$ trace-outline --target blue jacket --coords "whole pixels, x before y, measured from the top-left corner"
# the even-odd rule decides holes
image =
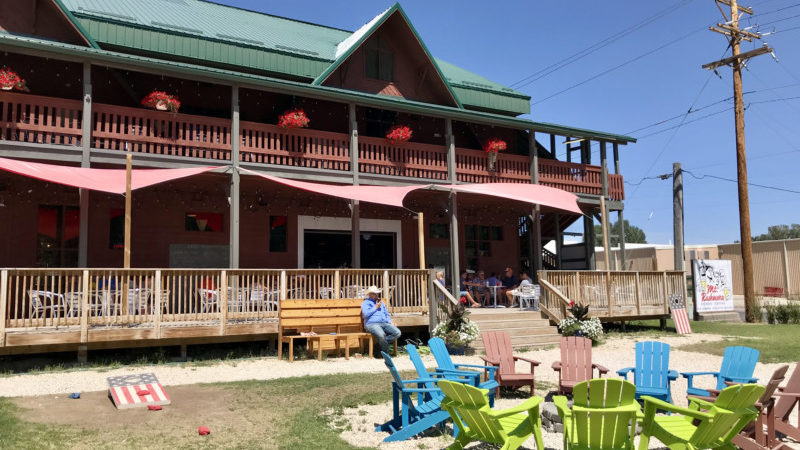
[[[391,323],[391,319],[385,302],[382,303],[379,309],[375,309],[376,301],[368,297],[363,302],[361,307],[362,315],[365,325],[376,323]]]

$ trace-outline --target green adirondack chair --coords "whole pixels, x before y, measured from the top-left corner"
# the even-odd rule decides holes
[[[553,401],[563,422],[564,449],[587,450],[591,449],[606,450],[633,450],[633,439],[635,435],[637,421],[643,417],[639,403],[635,400],[636,386],[632,383],[617,379],[594,379],[576,384],[573,388],[573,407],[569,409],[566,396],[554,396]]]
[[[638,450],[646,450],[651,436],[655,437],[671,449],[737,449],[731,441],[747,424],[757,418],[758,412],[753,405],[765,391],[765,386],[750,384],[731,386],[722,390],[714,402],[689,397],[689,408],[680,407],[646,395],[642,397],[645,403],[643,429]],[[678,414],[667,416],[655,416],[657,408]]]
[[[543,399],[537,396],[532,397],[515,407],[498,411],[490,409],[488,401],[488,391],[470,385],[444,380],[437,382],[445,397],[440,406],[447,411],[460,431],[449,449],[460,450],[474,440],[501,445],[503,450],[513,450],[519,448],[532,434],[535,438],[537,450],[544,450],[539,406]]]

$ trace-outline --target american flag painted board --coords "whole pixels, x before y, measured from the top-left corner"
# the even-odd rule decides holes
[[[118,409],[125,409],[141,407],[145,408],[150,405],[167,405],[171,403],[170,399],[168,395],[153,373],[140,374],[112,377],[107,378],[109,389],[109,396]]]
[[[684,299],[681,295],[672,295],[670,298],[670,307],[671,313],[677,332],[682,335],[687,334],[691,334],[692,332]]]

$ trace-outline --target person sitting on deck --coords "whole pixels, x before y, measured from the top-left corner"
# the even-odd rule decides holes
[[[514,296],[516,295],[519,289],[523,286],[528,286],[533,285],[527,273],[523,272],[521,275],[521,280],[518,288],[512,289],[506,292],[507,303],[512,307],[516,307],[517,305],[516,303],[512,304]]]
[[[467,272],[462,273],[460,278],[459,295],[459,300],[466,305],[470,307],[481,307],[481,304],[475,301],[474,299],[467,289]],[[444,278],[444,272],[440,271],[437,274],[437,280],[445,287]],[[461,299],[466,300],[466,303],[462,302]]]
[[[503,286],[502,291],[497,294],[502,299],[507,298],[507,292],[517,288],[519,284],[519,280],[514,274],[513,269],[509,266],[505,268],[503,279],[502,277],[501,281]],[[506,304],[510,306],[510,301]]]
[[[485,277],[485,272],[482,270],[478,270],[477,277],[473,278],[472,282],[467,284],[472,288],[473,296],[476,300],[485,305],[489,304],[491,298],[491,294],[488,288],[488,281]]]
[[[381,351],[389,354],[389,345],[397,340],[401,336],[401,331],[393,324],[386,305],[384,301],[379,297],[382,290],[373,285],[367,289],[367,298],[362,302],[361,311],[365,330],[373,335]]]

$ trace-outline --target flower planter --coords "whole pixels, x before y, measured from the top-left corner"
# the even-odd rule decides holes
[[[446,347],[448,351],[449,354],[454,355],[465,355],[466,345],[454,346],[451,345],[446,343]]]
[[[5,90],[3,91],[8,91],[13,89],[14,87],[14,85],[2,85],[1,87],[0,85],[0,89]]]
[[[161,111],[165,111],[168,109],[167,104],[163,101],[158,101],[155,106],[155,109]]]

